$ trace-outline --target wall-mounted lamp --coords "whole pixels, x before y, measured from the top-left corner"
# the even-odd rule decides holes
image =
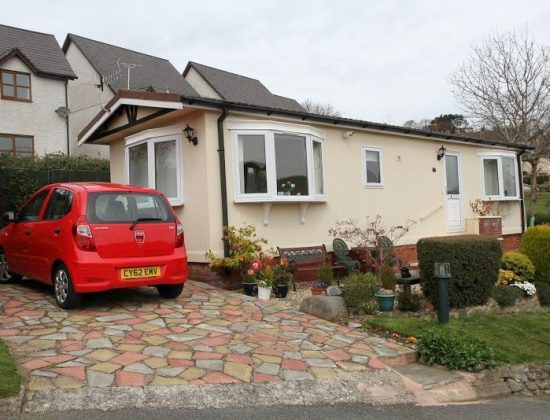
[[[438,149],[437,158],[438,161],[442,159],[446,154],[446,148],[443,146],[442,146]]]
[[[351,131],[347,131],[342,134],[342,137],[345,139],[351,138],[354,134],[354,131],[350,130]]]
[[[196,146],[198,143],[198,139],[195,135],[195,129],[190,126],[188,123],[183,131],[183,132],[185,136],[189,142]]]

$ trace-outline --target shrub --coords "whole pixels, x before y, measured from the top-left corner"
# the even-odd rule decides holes
[[[550,184],[548,183],[544,184],[542,184],[538,186],[538,190],[541,192],[550,192]]]
[[[519,277],[521,282],[533,282],[535,275],[535,267],[527,255],[517,252],[507,252],[502,256],[501,263],[501,268],[504,270],[510,270]]]
[[[507,285],[512,284],[515,282],[521,282],[521,281],[520,277],[510,270],[507,270],[499,269],[499,272],[497,280],[496,285],[502,286],[506,286]]]
[[[318,277],[319,281],[323,282],[328,286],[332,285],[333,283],[333,273],[331,265],[326,262],[321,265],[321,266],[319,270]]]
[[[419,338],[417,343],[420,360],[429,365],[437,364],[446,365],[449,369],[454,369],[470,371],[475,371],[481,366],[491,367],[495,365],[495,357],[493,349],[480,339],[456,334],[449,330],[440,328],[430,328],[422,333]]]
[[[498,285],[494,287],[492,294],[493,299],[502,307],[506,307],[514,305],[516,301],[519,297],[523,296],[523,292],[516,287],[512,287],[507,285]]]
[[[437,305],[437,280],[434,276],[434,262],[448,262],[451,266],[451,278],[449,284],[449,302],[451,307],[458,308],[485,304],[490,296],[498,275],[502,250],[500,242],[495,238],[487,236],[471,235],[462,235],[458,236],[425,238],[418,241],[417,247],[422,285],[424,295],[432,304]]]
[[[343,279],[342,288],[342,296],[351,313],[361,314],[360,313],[372,314],[378,308],[378,304],[374,294],[377,292],[377,280],[375,276],[371,274],[353,273]]]
[[[541,225],[550,224],[550,214],[546,213],[546,214],[537,213],[535,216],[535,225]]]
[[[396,276],[394,270],[389,264],[385,263],[381,266],[380,273],[380,279],[382,288],[385,289],[395,291],[396,285]]]
[[[408,294],[403,291],[398,291],[397,296],[397,307],[399,311],[404,312],[417,312],[422,309],[423,305],[423,300],[421,295],[413,293]]]
[[[521,244],[521,251],[529,257],[535,267],[535,281],[550,283],[550,225],[541,225],[528,228],[523,236]]]
[[[550,284],[542,282],[535,282],[535,286],[536,288],[539,301],[540,304],[544,306],[550,305]]]

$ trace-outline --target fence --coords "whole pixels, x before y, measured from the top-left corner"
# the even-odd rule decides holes
[[[102,170],[77,170],[55,169],[41,170],[22,168],[0,168],[0,215],[7,211],[12,211],[18,209],[33,192],[45,185],[62,182],[110,182],[110,172]]]

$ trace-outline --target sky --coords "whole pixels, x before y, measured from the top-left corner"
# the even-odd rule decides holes
[[[188,1],[96,0],[83,2],[78,0],[17,0],[17,7],[10,7],[9,14],[0,14],[1,24],[54,34],[61,45],[68,32],[168,59],[181,72],[190,60],[258,79],[272,92],[297,99],[331,104],[345,117],[400,125],[411,119],[418,120],[461,111],[452,94],[448,76],[469,57],[471,47],[495,30],[528,30],[538,42],[550,45],[550,0],[490,0],[464,1],[432,0],[401,1],[349,0],[264,0]]]

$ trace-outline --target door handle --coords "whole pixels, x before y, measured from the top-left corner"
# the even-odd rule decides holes
[[[54,230],[55,231],[53,232],[57,234],[61,232],[61,228],[60,227],[56,227]]]
[[[25,235],[28,236],[32,235],[31,234],[31,232],[32,231],[29,230],[25,231]]]

